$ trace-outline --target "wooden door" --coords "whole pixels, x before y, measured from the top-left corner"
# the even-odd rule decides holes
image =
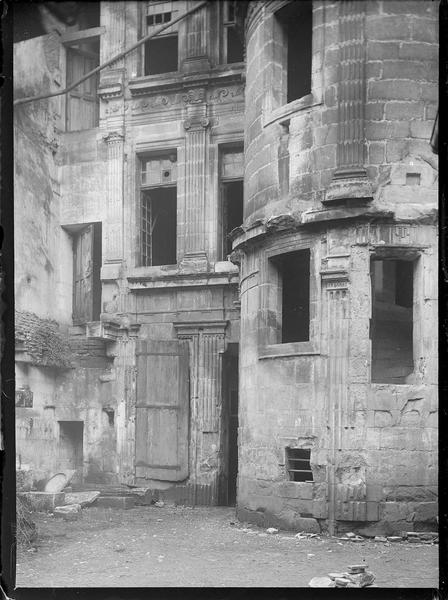
[[[136,417],[136,477],[141,478],[174,481],[180,481],[186,479],[188,475],[189,391],[189,367],[188,342],[180,341],[148,341],[138,341],[137,350],[137,394]]]
[[[75,131],[93,128],[98,126],[98,108],[97,85],[97,77],[94,75],[80,84],[68,93],[67,98],[67,107],[66,111],[67,131]],[[71,85],[97,66],[99,60],[95,56],[83,51],[67,48],[67,86]]]
[[[73,239],[74,249],[74,270],[73,293],[73,322],[78,325],[93,321],[93,245],[94,227],[92,223],[84,229]]]

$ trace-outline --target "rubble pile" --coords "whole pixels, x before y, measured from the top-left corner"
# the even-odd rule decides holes
[[[347,572],[335,572],[329,573],[327,576],[315,577],[309,581],[309,587],[334,587],[351,588],[374,587],[374,583],[375,577],[372,572],[367,571],[368,565],[362,564],[358,564],[354,565],[349,565]]]

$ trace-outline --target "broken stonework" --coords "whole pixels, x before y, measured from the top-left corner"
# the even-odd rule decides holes
[[[105,508],[128,509],[135,507],[135,498],[128,496],[105,496],[103,497],[99,496],[96,501],[96,506]]]
[[[17,494],[25,503],[31,511],[36,511],[49,512],[54,510],[58,506],[63,506],[65,502],[65,494],[62,492],[55,493],[45,492],[25,492]]]
[[[65,493],[65,505],[79,504],[82,508],[92,504],[100,495],[100,491],[90,491],[86,492]]]
[[[54,508],[54,517],[61,517],[65,520],[69,521],[76,520],[80,517],[81,507],[79,504],[72,504],[70,505],[62,506]]]

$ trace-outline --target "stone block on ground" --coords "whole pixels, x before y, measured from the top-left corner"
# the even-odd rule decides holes
[[[71,504],[69,505],[61,506],[54,508],[54,516],[63,518],[65,520],[70,521],[77,520],[80,516],[81,510],[81,506],[78,504]]]
[[[19,493],[18,495],[25,503],[31,511],[38,512],[51,512],[58,506],[63,506],[65,503],[65,492],[60,492],[54,493],[41,491],[43,492],[27,492]]]
[[[333,580],[328,577],[323,576],[325,577],[315,577],[311,579],[309,583],[309,587],[325,587],[329,588],[331,587],[335,587],[335,584]]]
[[[96,506],[104,508],[129,509],[133,508],[135,505],[135,498],[128,496],[99,496],[96,501]]]
[[[82,492],[66,493],[65,498],[65,505],[79,504],[82,508],[91,505],[100,495],[100,491],[88,491],[86,492]]]

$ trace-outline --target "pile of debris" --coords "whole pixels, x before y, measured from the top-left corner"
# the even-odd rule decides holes
[[[329,573],[328,576],[320,577],[315,577],[309,581],[309,587],[333,587],[346,588],[376,587],[374,584],[375,577],[372,572],[367,571],[368,565],[362,564],[357,564],[355,565],[349,565],[347,572],[336,573]]]

